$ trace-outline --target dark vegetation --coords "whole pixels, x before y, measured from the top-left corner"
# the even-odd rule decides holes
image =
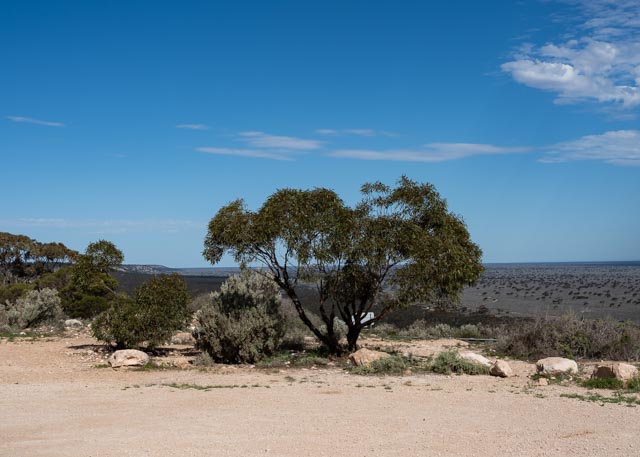
[[[331,190],[319,188],[312,190],[282,189],[270,196],[258,211],[250,211],[240,199],[222,208],[210,221],[203,255],[214,265],[228,252],[242,265],[261,264],[294,305],[299,317],[320,342],[336,355],[355,350],[359,336],[365,326],[379,321],[392,312],[417,301],[448,302],[456,299],[464,286],[475,283],[482,271],[480,248],[472,242],[463,220],[448,210],[446,203],[431,184],[420,184],[402,177],[394,188],[378,183],[364,184],[361,189],[362,199],[355,207],[349,207]],[[298,294],[298,284],[313,284],[317,290],[318,309],[322,324],[321,328],[311,320]],[[341,342],[337,324],[338,319],[347,327],[346,346]],[[374,309],[380,310],[372,320],[364,321],[365,316]]]

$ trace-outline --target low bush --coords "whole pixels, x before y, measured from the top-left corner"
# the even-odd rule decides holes
[[[243,270],[242,274],[229,277],[221,287],[220,291],[212,294],[210,303],[204,306],[196,315],[197,326],[193,333],[196,340],[196,346],[206,352],[217,362],[234,363],[254,363],[266,356],[274,354],[282,342],[286,329],[286,320],[281,310],[281,302],[279,288],[272,279],[261,273]]]
[[[628,381],[626,387],[629,390],[635,392],[640,392],[640,376],[637,376]]]
[[[109,343],[115,343],[118,349],[135,347],[145,342],[150,349],[168,341],[175,331],[185,326],[191,315],[188,308],[189,297],[184,280],[176,273],[169,275],[160,275],[148,281],[136,290],[133,300],[125,295],[119,295],[117,302],[95,319],[92,328],[94,336],[99,340]]]
[[[499,352],[513,357],[532,360],[552,356],[560,356],[572,358],[583,358],[617,360],[640,360],[640,327],[630,322],[618,322],[611,318],[587,320],[578,318],[572,314],[558,317],[544,317],[503,328],[495,348]]]
[[[487,367],[467,361],[461,358],[456,351],[447,351],[438,354],[429,365],[429,370],[436,373],[449,375],[453,373],[458,374],[478,375],[487,374],[489,371]]]
[[[29,328],[59,319],[62,315],[61,301],[56,290],[46,288],[41,290],[34,290],[30,291],[23,297],[19,298],[13,303],[9,302],[5,304],[4,317],[8,326],[15,327],[22,329]]]
[[[624,386],[624,382],[618,379],[614,378],[592,378],[582,382],[582,386],[586,388],[593,389],[622,389]]]
[[[0,308],[8,303],[13,303],[20,298],[26,295],[28,291],[32,288],[29,284],[19,283],[13,284],[8,284],[4,286],[0,286]]]
[[[359,375],[399,375],[404,374],[405,370],[413,368],[415,365],[415,361],[407,357],[396,355],[391,355],[390,357],[378,359],[368,365],[364,365],[351,368],[350,372]]]

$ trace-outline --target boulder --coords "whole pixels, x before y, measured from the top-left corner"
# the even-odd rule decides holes
[[[388,353],[377,351],[370,350],[365,348],[363,348],[349,355],[349,360],[356,366],[368,366],[373,362],[377,360],[390,357]]]
[[[66,319],[64,323],[65,328],[81,328],[83,325],[81,321],[76,319]]]
[[[179,332],[175,334],[174,334],[171,340],[172,345],[173,344],[180,344],[184,345],[193,344],[195,341],[191,333],[185,332]]]
[[[109,357],[108,362],[112,368],[129,367],[144,366],[148,364],[150,360],[149,356],[145,353],[141,351],[128,349],[129,350],[119,350],[115,352]]]
[[[459,353],[459,357],[462,359],[475,364],[480,365],[487,367],[492,367],[492,362],[488,359],[481,355],[473,352],[468,351],[464,351]]]
[[[550,357],[536,361],[536,372],[543,375],[552,375],[578,373],[578,364],[573,360],[560,357]]]
[[[618,362],[612,362],[614,363],[601,364],[596,367],[591,376],[592,379],[599,378],[614,378],[624,382],[631,380],[638,375],[638,369],[634,366],[626,363]]]
[[[513,371],[507,362],[503,360],[496,360],[494,364],[492,364],[489,370],[490,375],[505,378],[513,376]]]

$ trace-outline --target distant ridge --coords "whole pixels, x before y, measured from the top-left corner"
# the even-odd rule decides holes
[[[225,277],[241,272],[239,267],[206,267],[184,268],[173,268],[162,265],[126,264],[118,268],[117,270],[123,272],[131,273],[148,274],[152,275],[161,274],[177,273],[186,276],[202,276]]]
[[[124,272],[156,275],[157,274],[177,273],[186,276],[202,276],[227,277],[240,272],[240,267],[202,267],[180,268],[173,268],[162,265],[128,264],[121,266],[118,270]],[[640,267],[640,261],[584,261],[580,262],[498,262],[484,263],[485,268],[494,269],[526,267],[524,268],[546,267]]]

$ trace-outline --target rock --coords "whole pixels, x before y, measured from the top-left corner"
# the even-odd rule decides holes
[[[406,369],[405,371],[404,369],[403,376],[411,376],[413,374],[412,370],[408,369]]]
[[[618,362],[612,362],[614,363],[601,364],[596,367],[591,376],[592,379],[599,378],[614,378],[624,382],[631,380],[638,375],[638,369],[634,366],[626,363]]]
[[[377,351],[370,350],[365,348],[363,348],[353,353],[349,357],[350,361],[356,366],[368,366],[373,362],[377,360],[390,357],[388,353]]]
[[[459,357],[469,362],[488,367],[492,366],[492,362],[488,359],[481,355],[473,352],[468,351],[464,351],[459,353]]]
[[[185,332],[179,332],[172,336],[171,343],[174,344],[185,344],[183,345],[193,344],[195,341],[191,333]]]
[[[537,381],[537,385],[540,386],[548,386],[549,383],[547,379],[545,378],[539,378]]]
[[[137,350],[119,350],[115,352],[109,357],[108,361],[109,365],[113,368],[125,367],[134,366],[145,366],[150,360],[149,356],[145,353],[141,351]]]
[[[64,324],[65,328],[81,328],[83,325],[81,321],[76,319],[68,319],[64,321]]]
[[[507,362],[503,360],[496,360],[494,364],[490,367],[489,371],[490,375],[505,378],[513,376],[513,371]]]
[[[578,364],[573,360],[560,357],[550,357],[536,361],[536,369],[539,374],[546,375],[569,374],[578,372]]]

